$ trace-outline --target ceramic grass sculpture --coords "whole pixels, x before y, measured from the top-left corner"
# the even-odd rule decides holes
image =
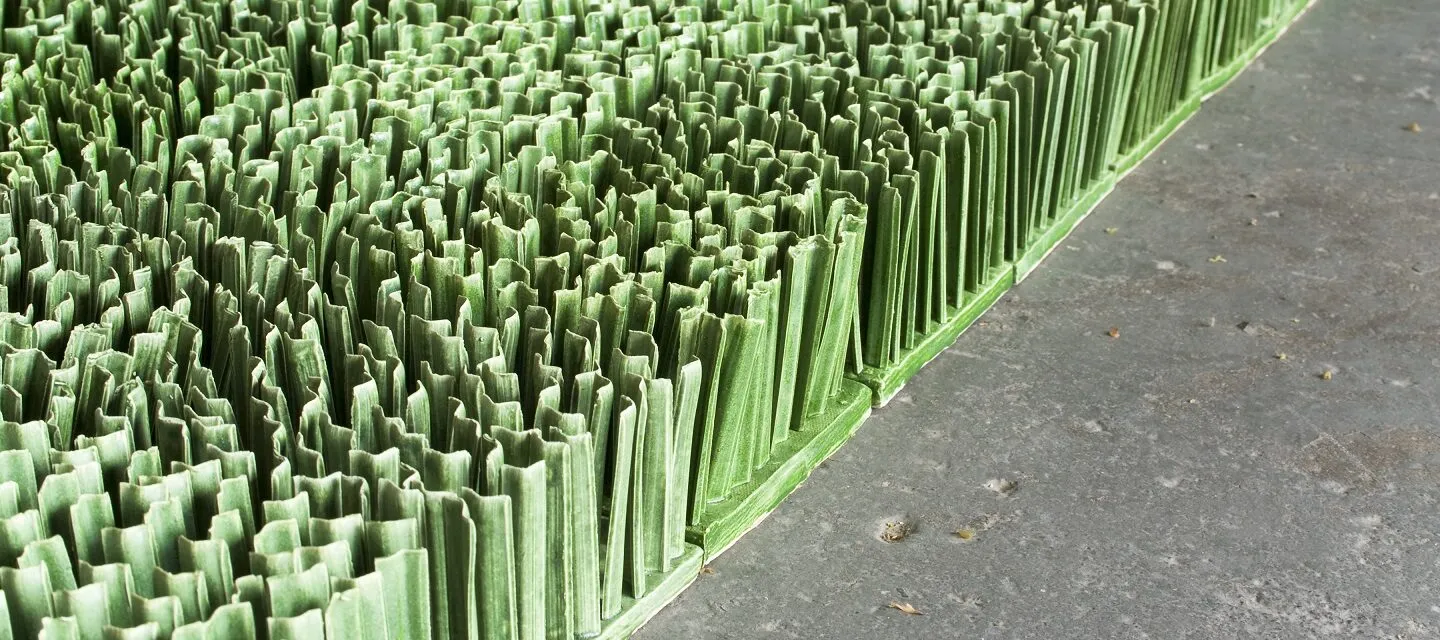
[[[1300,13],[1303,0],[577,2],[522,0],[418,2],[21,0],[0,5],[0,638],[148,639],[555,640],[626,636],[773,507],[907,379],[1054,246],[1117,180]]]

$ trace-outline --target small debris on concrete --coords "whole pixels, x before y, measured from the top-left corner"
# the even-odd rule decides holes
[[[1113,235],[1118,232],[1118,228],[1114,227],[1109,227],[1104,230],[1106,234]]]
[[[1283,352],[1276,352],[1274,356],[1276,360],[1284,361],[1288,359],[1288,355]]]
[[[913,530],[910,524],[903,521],[894,521],[886,523],[880,535],[880,539],[886,542],[891,543],[899,542],[905,539]]]
[[[979,534],[989,530],[1002,521],[1001,515],[994,513],[987,513],[972,519],[962,527],[954,531],[953,535],[962,541],[967,542],[971,541],[977,538]]]
[[[1319,375],[1320,379],[1328,381],[1333,379],[1334,374],[1334,370],[1327,368]]]
[[[1262,214],[1262,217],[1269,218],[1281,218],[1281,212],[1277,210],[1273,211],[1268,211]]]
[[[1107,335],[1111,338],[1118,338],[1120,334],[1120,329],[1117,327],[1112,327],[1107,331]]]
[[[1004,497],[1012,495],[1018,488],[1018,483],[1007,479],[999,478],[995,478],[986,482],[984,487]]]
[[[1423,130],[1418,122],[1413,122],[1405,126],[1405,130],[1410,133],[1421,133]]]
[[[714,575],[717,573],[712,567],[707,565],[702,568],[700,572],[701,575]]]
[[[1216,317],[1211,317],[1202,322],[1202,326],[1209,328],[1213,328],[1216,323]]]
[[[904,603],[893,601],[886,605],[890,608],[895,609],[907,615],[918,616],[924,614],[909,603]]]

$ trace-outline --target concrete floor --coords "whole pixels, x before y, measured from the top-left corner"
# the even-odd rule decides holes
[[[1323,1],[1117,191],[1044,265],[921,374],[802,488],[635,637],[644,640],[795,638],[1440,638],[1440,157],[1440,14],[1432,0]],[[893,544],[879,539],[886,522],[913,524],[911,535]],[[924,615],[907,615],[886,605],[908,603]],[[1013,493],[996,492],[994,479],[1017,483]]]

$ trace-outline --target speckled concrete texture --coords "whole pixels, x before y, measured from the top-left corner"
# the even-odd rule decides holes
[[[1440,231],[1440,7],[1432,0],[1323,1],[1127,181],[1038,271],[917,377],[801,489],[635,637],[643,640],[805,638],[1440,638]],[[885,542],[887,524],[905,522],[903,540]],[[921,615],[908,615],[889,604],[912,605]]]

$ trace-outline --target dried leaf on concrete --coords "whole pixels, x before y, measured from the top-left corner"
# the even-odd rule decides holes
[[[923,615],[923,613],[910,604],[893,601],[886,605],[890,608],[895,609],[905,614],[914,616]]]

